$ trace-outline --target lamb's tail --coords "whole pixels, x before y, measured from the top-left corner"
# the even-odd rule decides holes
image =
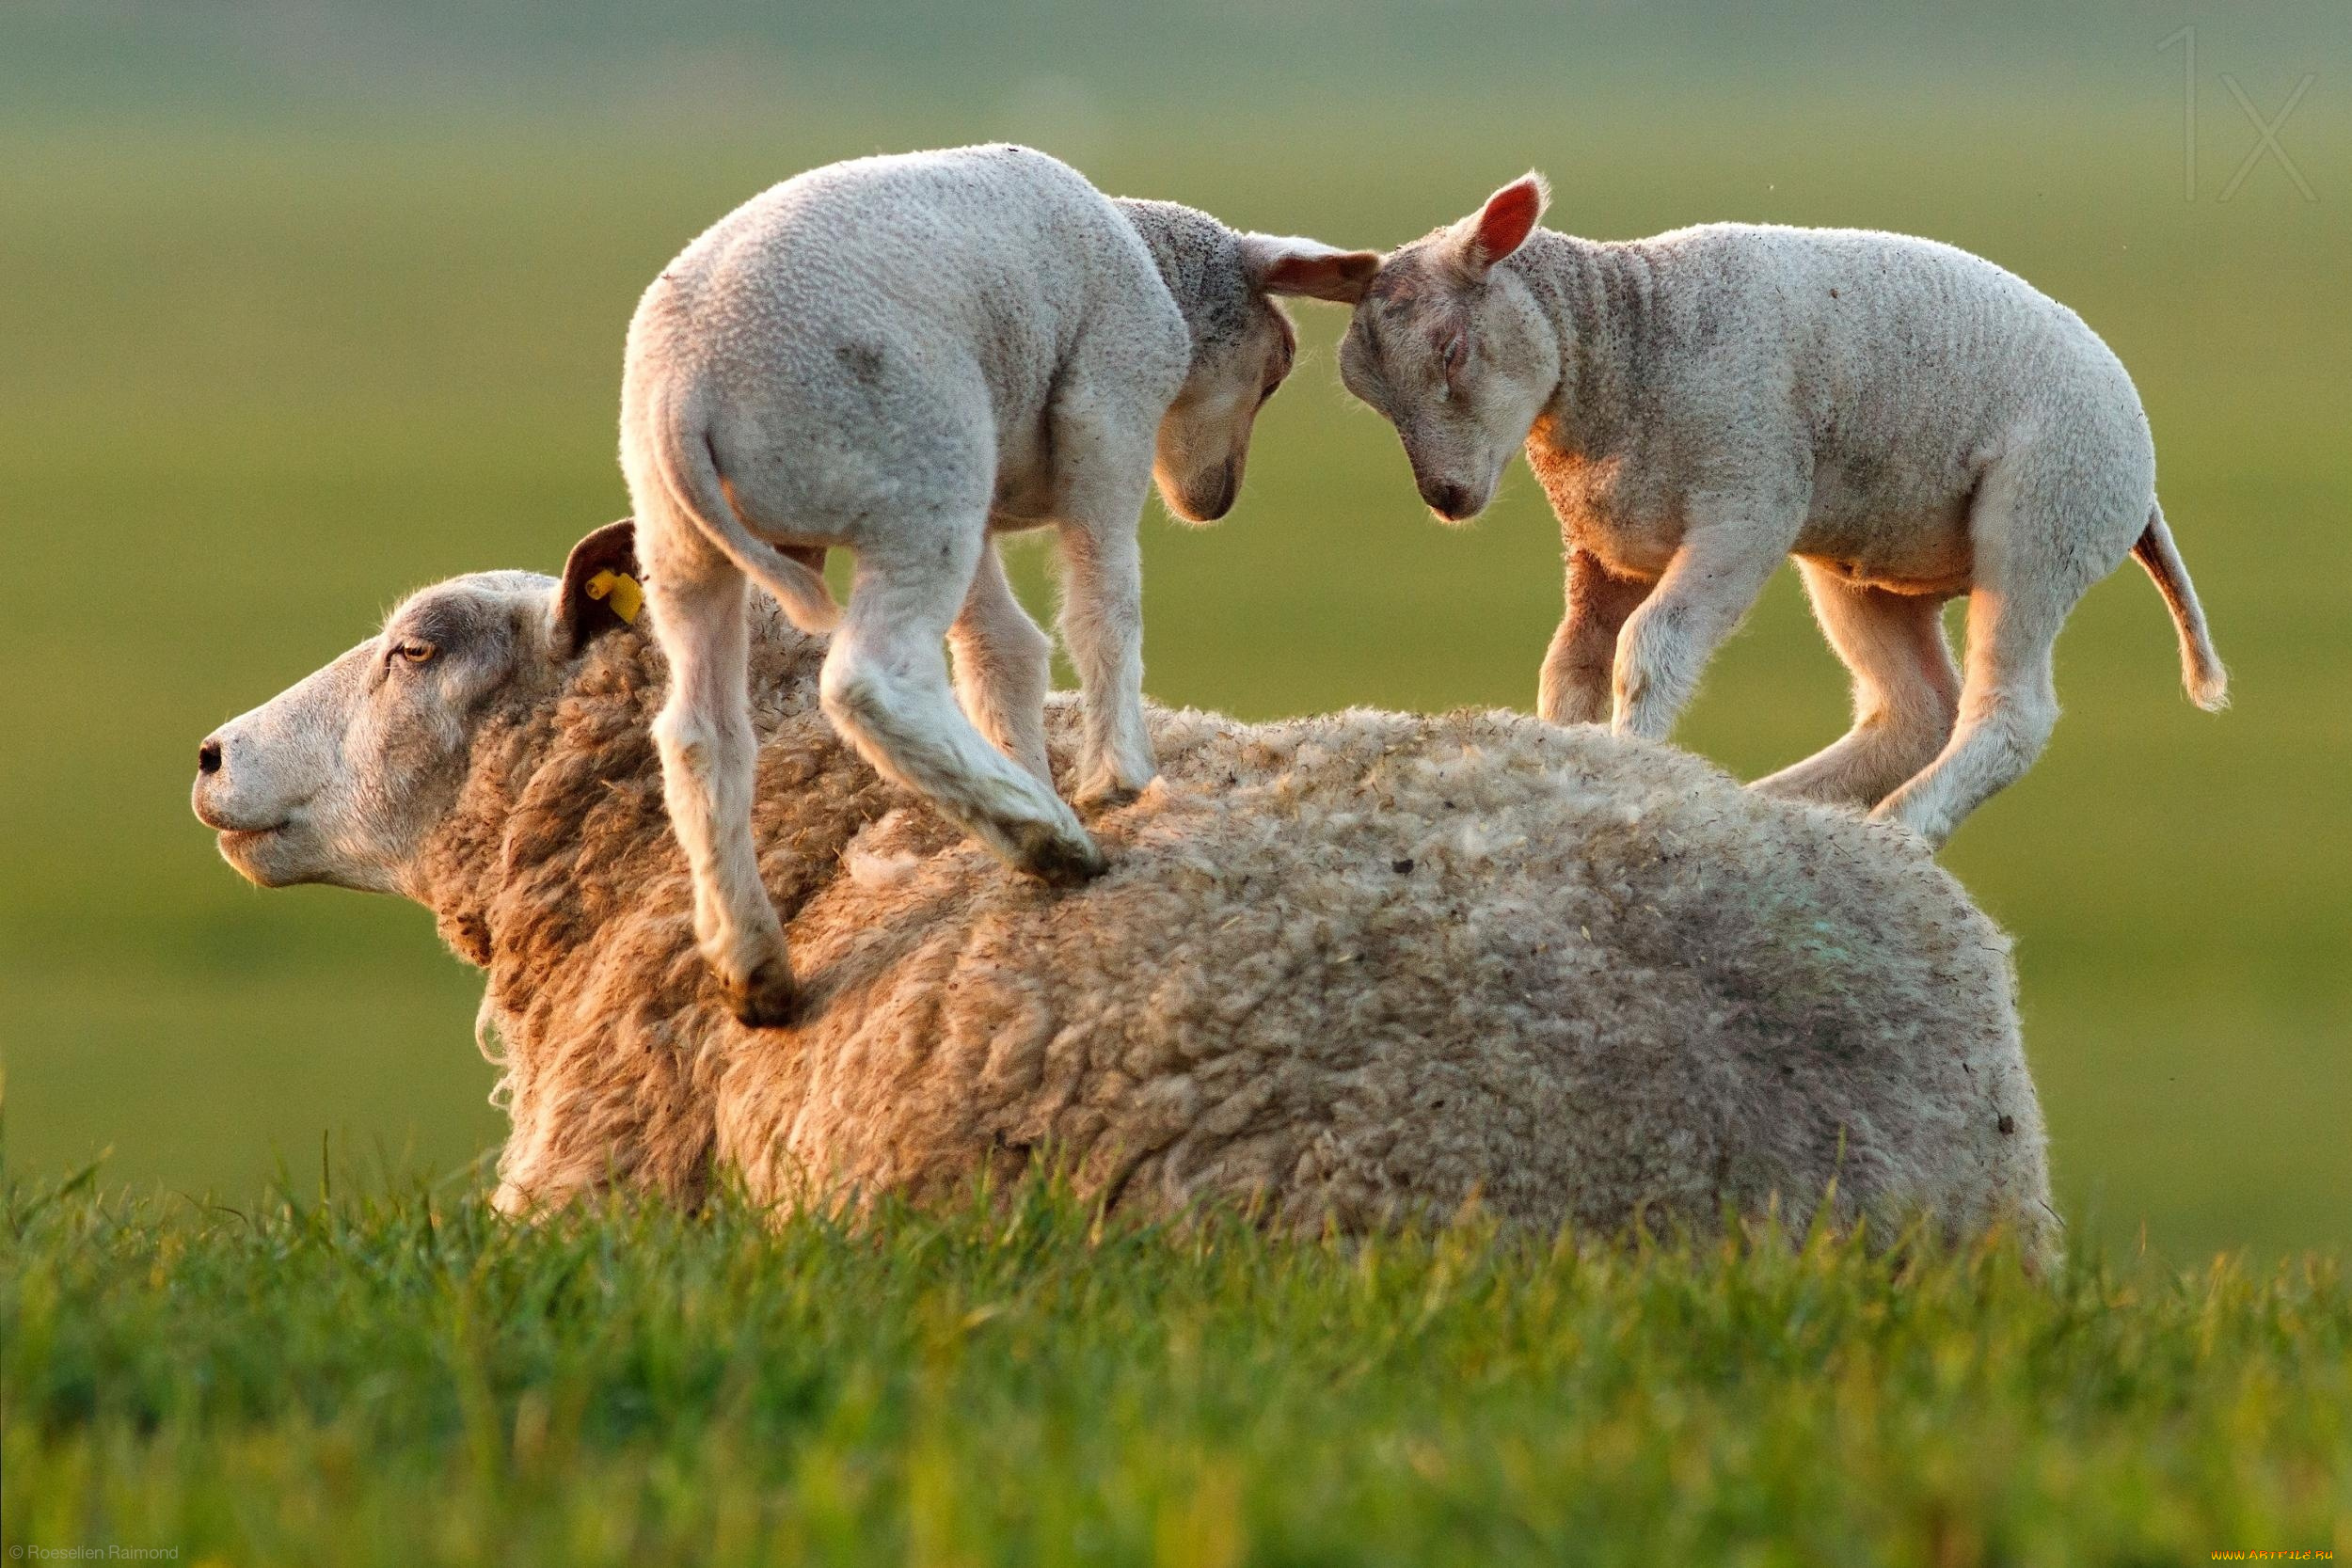
[[[2211,641],[2205,619],[2185,568],[2166,524],[2160,505],[2152,505],[2149,522],[2131,550],[2159,590],[2176,626],[2181,647],[2184,683],[2190,699],[2200,707],[2213,712],[2228,705],[2228,674]]]
[[[743,523],[725,492],[706,423],[675,404],[660,409],[649,422],[658,470],[675,503],[732,562],[776,599],[788,619],[803,633],[828,633],[838,624],[841,610],[821,573],[802,559],[757,537]]]

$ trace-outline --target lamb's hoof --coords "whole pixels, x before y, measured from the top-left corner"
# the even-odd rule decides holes
[[[1142,755],[1131,757],[1122,763],[1108,756],[1101,756],[1080,768],[1080,780],[1072,797],[1073,804],[1083,810],[1096,812],[1116,809],[1136,801],[1158,775],[1157,768],[1147,751]]]
[[[1139,797],[1143,786],[1133,786],[1112,781],[1089,785],[1079,790],[1073,798],[1073,804],[1080,810],[1098,813],[1116,809],[1130,804]]]
[[[1024,872],[1054,887],[1076,887],[1104,874],[1109,863],[1093,842],[1082,833],[1073,838],[1041,823],[1019,835],[1019,866]]]
[[[740,985],[724,986],[727,1002],[735,1019],[745,1027],[762,1029],[788,1027],[802,1020],[803,1001],[786,962],[769,959],[756,967]]]

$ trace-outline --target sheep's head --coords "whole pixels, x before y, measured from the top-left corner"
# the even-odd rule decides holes
[[[1348,275],[1368,279],[1378,260],[1372,252],[1343,252],[1311,240],[1221,232],[1216,256],[1195,284],[1199,296],[1188,303],[1195,337],[1193,360],[1184,384],[1161,422],[1155,447],[1154,475],[1168,508],[1188,521],[1212,522],[1229,512],[1239,494],[1256,417],[1292,372],[1296,351],[1296,333],[1276,296],[1326,294]]]
[[[1532,173],[1494,193],[1479,211],[1389,255],[1360,294],[1339,359],[1343,382],[1352,392],[1390,420],[1400,435],[1423,501],[1445,522],[1467,520],[1489,504],[1510,456],[1519,449],[1560,381],[1559,339],[1521,279],[1499,266],[1533,234],[1548,196],[1541,178]]]
[[[319,883],[425,897],[412,872],[425,840],[453,806],[467,774],[471,745],[485,717],[521,697],[556,689],[564,668],[597,636],[637,616],[633,531],[625,521],[596,531],[576,546],[561,581],[528,572],[491,572],[458,577],[412,594],[390,613],[379,633],[272,700],[220,727],[202,742],[192,800],[196,816],[217,832],[222,855],[241,875],[264,887]]]

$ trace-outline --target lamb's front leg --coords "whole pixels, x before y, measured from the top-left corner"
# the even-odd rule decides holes
[[[1059,626],[1082,690],[1082,741],[1073,799],[1083,804],[1118,803],[1143,790],[1158,771],[1142,705],[1142,604],[1139,525],[1152,477],[1153,420],[1113,399],[1101,404],[1074,393],[1057,418],[1057,444],[1070,467],[1063,475],[1060,534],[1063,593]]]
[[[751,820],[755,771],[755,743],[749,713],[745,578],[714,553],[674,548],[648,562],[646,591],[670,672],[670,691],[652,729],[661,761],[665,805],[692,876],[696,939],[736,1018],[751,1027],[778,1026],[791,1021],[795,997],[783,927],[762,881]]]
[[[1612,673],[1621,627],[1653,588],[1650,581],[1614,577],[1593,553],[1570,546],[1566,565],[1565,614],[1551,641],[1541,670],[1537,709],[1539,716],[1552,724],[1604,723],[1610,720]]]
[[[1708,660],[1750,609],[1795,538],[1797,518],[1772,516],[1758,524],[1750,512],[1735,521],[1714,520],[1700,524],[1695,520],[1653,592],[1629,617],[1618,640],[1613,674],[1613,732],[1664,740],[1694,690]]]
[[[1081,685],[1082,743],[1073,799],[1082,804],[1115,804],[1134,797],[1148,785],[1158,770],[1142,707],[1142,635],[1140,551],[1136,531],[1143,498],[1138,485],[1126,524],[1074,522],[1063,526],[1064,597],[1059,626]]]

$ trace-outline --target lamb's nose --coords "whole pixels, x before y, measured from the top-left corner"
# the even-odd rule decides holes
[[[218,773],[223,764],[223,749],[217,737],[210,737],[200,744],[199,758],[199,774],[210,776]]]
[[[1424,488],[1424,500],[1435,510],[1447,518],[1459,519],[1467,515],[1472,509],[1472,499],[1467,488],[1451,483],[1435,483]]]
[[[1220,519],[1230,512],[1237,496],[1238,486],[1237,464],[1230,460],[1224,465],[1219,477],[1219,486],[1208,504],[1201,508],[1202,519],[1213,521]]]

